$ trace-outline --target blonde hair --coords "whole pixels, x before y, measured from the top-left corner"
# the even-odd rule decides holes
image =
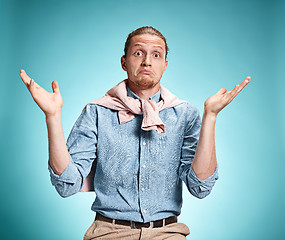
[[[124,52],[124,53],[123,57],[125,58],[127,54],[129,46],[130,46],[130,42],[131,38],[137,35],[147,34],[154,35],[159,37],[164,41],[165,45],[166,54],[165,57],[166,59],[169,49],[166,40],[166,38],[156,29],[150,26],[146,26],[139,28],[135,30],[129,34],[125,43]]]

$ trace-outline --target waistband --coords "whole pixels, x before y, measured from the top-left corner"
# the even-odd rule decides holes
[[[133,229],[140,229],[144,227],[145,228],[155,228],[162,227],[169,224],[173,223],[177,223],[177,216],[172,216],[167,218],[149,222],[145,223],[131,221],[125,220],[121,220],[108,218],[104,216],[97,212],[96,215],[95,220],[105,221],[105,222],[118,224],[120,225],[129,226]]]

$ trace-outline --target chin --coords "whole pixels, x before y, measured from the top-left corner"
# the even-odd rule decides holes
[[[157,83],[155,83],[152,81],[139,81],[138,83],[137,81],[137,86],[141,87],[143,89],[147,89],[155,87]]]
[[[135,83],[138,86],[144,89],[152,88],[156,86],[156,85],[160,82],[147,76],[143,77],[142,77],[136,80]]]

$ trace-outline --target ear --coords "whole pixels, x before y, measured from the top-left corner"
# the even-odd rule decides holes
[[[121,65],[123,70],[126,71],[127,71],[126,62],[126,60],[122,55],[121,60]]]
[[[168,65],[168,60],[165,60],[165,65],[164,72],[162,73],[164,73]]]

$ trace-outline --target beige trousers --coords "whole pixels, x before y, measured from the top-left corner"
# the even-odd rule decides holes
[[[185,224],[181,223],[175,223],[169,224],[163,227],[157,228],[151,228],[131,229],[131,227],[112,223],[104,222],[96,219],[86,232],[83,240],[143,240],[165,240],[163,239],[172,240],[185,240],[186,236],[190,234],[190,230]]]

